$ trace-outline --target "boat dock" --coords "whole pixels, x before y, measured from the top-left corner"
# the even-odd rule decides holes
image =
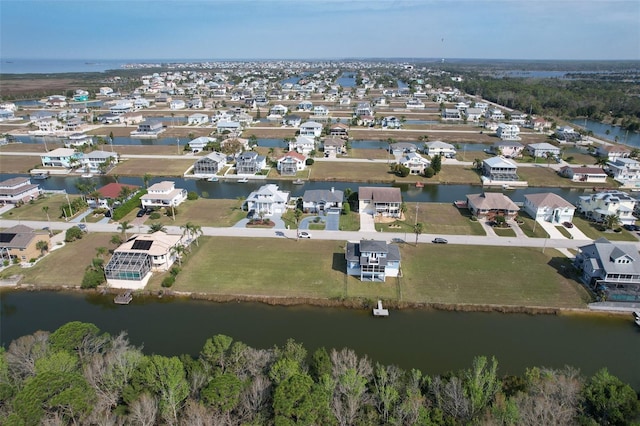
[[[132,300],[133,297],[131,292],[127,290],[127,292],[119,294],[114,298],[114,303],[118,304],[125,305],[129,304]]]
[[[377,308],[373,308],[373,315],[379,317],[384,317],[389,316],[389,312],[388,309],[383,308],[381,300],[378,300],[377,304]]]

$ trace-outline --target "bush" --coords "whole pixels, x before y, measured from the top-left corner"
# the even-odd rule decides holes
[[[85,289],[98,287],[101,284],[105,282],[105,278],[103,272],[92,268],[88,268],[85,272],[81,285],[81,288]]]
[[[345,203],[343,204],[342,213],[344,215],[348,215],[351,211],[350,205],[349,203]]]
[[[29,263],[35,263],[37,260],[37,258],[31,258],[29,261]]]
[[[180,273],[181,269],[179,268],[180,267],[174,266],[169,270],[170,274],[174,277],[178,275]]]
[[[427,167],[424,172],[424,176],[427,178],[431,178],[435,175],[435,171],[433,168],[429,167]]]
[[[113,216],[111,220],[118,221],[124,217],[129,213],[135,209],[138,209],[140,205],[140,198],[148,192],[144,189],[139,191],[136,195],[119,206],[113,211]]]
[[[83,232],[81,229],[76,226],[70,227],[72,228],[67,229],[65,236],[65,242],[71,242],[82,238]]]
[[[175,280],[175,276],[171,275],[167,275],[163,280],[161,284],[161,286],[167,288],[167,287],[171,287],[174,284]]]
[[[187,200],[192,200],[190,201],[197,200],[199,198],[198,194],[194,191],[189,191],[187,195]]]
[[[306,165],[309,166],[313,165],[314,163],[314,159],[312,158],[307,158],[305,162]]]
[[[5,267],[9,266],[10,262],[10,261],[5,259],[3,262],[3,266]]]
[[[157,212],[154,212],[150,214],[149,218],[152,220],[156,220],[161,218],[161,214]]]

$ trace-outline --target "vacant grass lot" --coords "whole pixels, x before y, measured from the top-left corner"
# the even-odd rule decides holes
[[[392,182],[397,179],[393,174],[389,173],[389,168],[387,164],[383,163],[350,163],[348,164],[336,162],[315,162],[311,169],[310,178],[315,180],[358,181]],[[413,177],[414,182],[417,178]]]
[[[34,156],[14,156],[0,155],[0,163],[2,167],[2,173],[28,173],[32,169],[37,167],[41,165],[40,157]]]
[[[388,279],[386,283],[363,283],[356,279],[345,277],[344,243],[332,241],[299,241],[283,239],[214,238],[201,237],[200,244],[189,256],[177,278],[173,290],[223,294],[322,298],[353,297],[398,299],[401,293],[403,302],[463,303],[560,307],[583,307],[589,296],[571,277],[562,274],[571,269],[568,260],[554,250],[548,249],[543,253],[538,249],[504,247],[440,246],[424,244],[417,247],[407,244],[401,245],[403,277],[398,288],[398,279]]]
[[[471,221],[468,209],[458,209],[450,203],[418,203],[417,215],[417,222],[424,224],[423,233],[432,234],[438,233],[444,235],[486,235],[480,223],[476,221]],[[379,223],[375,226],[378,231],[395,232],[404,232],[413,234],[414,225],[416,222],[416,203],[407,204],[407,209],[404,220],[386,224]]]
[[[47,195],[18,207],[12,209],[0,216],[4,219],[13,220],[24,220],[47,221],[47,215],[42,208],[47,205],[49,217],[52,221],[63,219],[61,207],[68,204],[65,196],[60,194],[54,194],[52,195]],[[69,195],[69,200],[81,197],[78,195]]]
[[[481,182],[479,173],[470,166],[465,166],[443,165],[440,173],[425,181],[429,182],[447,184],[480,184]]]
[[[110,173],[111,175],[130,176],[140,176],[147,173],[153,176],[182,176],[187,169],[195,162],[195,158],[179,159],[155,159],[136,158],[134,159],[128,159],[115,166]]]
[[[230,227],[246,216],[246,212],[241,210],[242,201],[234,199],[208,199],[200,198],[196,200],[187,200],[176,208],[177,213],[174,222],[171,216],[162,215],[161,219],[153,220],[149,219],[149,216],[145,216],[146,219],[145,224],[156,223],[161,223],[168,226],[181,226],[189,222],[206,227]],[[134,220],[137,209],[130,214],[134,215],[126,219]]]
[[[595,185],[592,183],[587,183],[583,184],[571,181],[570,179],[559,176],[554,169],[546,167],[546,165],[540,165],[540,167],[520,167],[517,172],[519,177],[523,180],[527,181],[529,186],[546,187],[562,187],[585,188],[591,188]],[[616,188],[620,185],[611,178],[607,178],[606,184],[598,184],[594,186],[606,186],[612,188]]]

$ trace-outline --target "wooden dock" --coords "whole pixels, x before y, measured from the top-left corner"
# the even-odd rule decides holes
[[[127,305],[128,304],[132,301],[133,297],[131,292],[127,290],[127,292],[119,294],[114,298],[114,303],[123,305]]]
[[[388,309],[383,308],[381,300],[378,300],[377,305],[377,307],[373,309],[373,315],[377,317],[385,317],[389,316],[389,312]]]

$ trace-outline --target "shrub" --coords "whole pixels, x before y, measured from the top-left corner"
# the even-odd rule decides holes
[[[199,198],[198,194],[194,191],[189,191],[187,195],[187,200],[192,200],[190,201],[197,200]]]
[[[65,236],[65,242],[71,242],[82,238],[83,232],[81,229],[76,226],[70,227],[72,228],[67,229]]]
[[[139,191],[136,195],[119,206],[113,211],[113,215],[112,220],[118,221],[124,217],[129,213],[135,209],[138,209],[140,205],[140,198],[148,192],[144,189]]]
[[[427,167],[424,172],[424,176],[427,178],[430,178],[434,176],[435,174],[435,170],[431,167]]]
[[[307,158],[305,162],[306,165],[309,166],[313,165],[314,163],[314,159],[312,158]]]
[[[181,269],[179,267],[175,266],[173,266],[169,272],[174,277],[178,275],[180,273]]]
[[[104,283],[105,279],[104,274],[99,270],[94,269],[90,267],[85,271],[85,273],[81,284],[81,288],[85,289],[90,288],[97,288],[100,284]]]
[[[351,209],[349,203],[344,203],[343,205],[342,214],[346,215],[350,213],[351,211]]]
[[[10,261],[5,259],[3,262],[3,266],[5,267],[9,266],[10,262]]]
[[[38,260],[35,258],[31,258],[29,261],[29,263],[34,263]]]
[[[167,275],[163,280],[161,284],[161,286],[167,288],[167,287],[171,287],[174,283],[175,281],[175,277],[172,275]]]
[[[161,215],[161,214],[157,212],[154,212],[150,214],[149,218],[153,220],[155,220],[160,219]]]

